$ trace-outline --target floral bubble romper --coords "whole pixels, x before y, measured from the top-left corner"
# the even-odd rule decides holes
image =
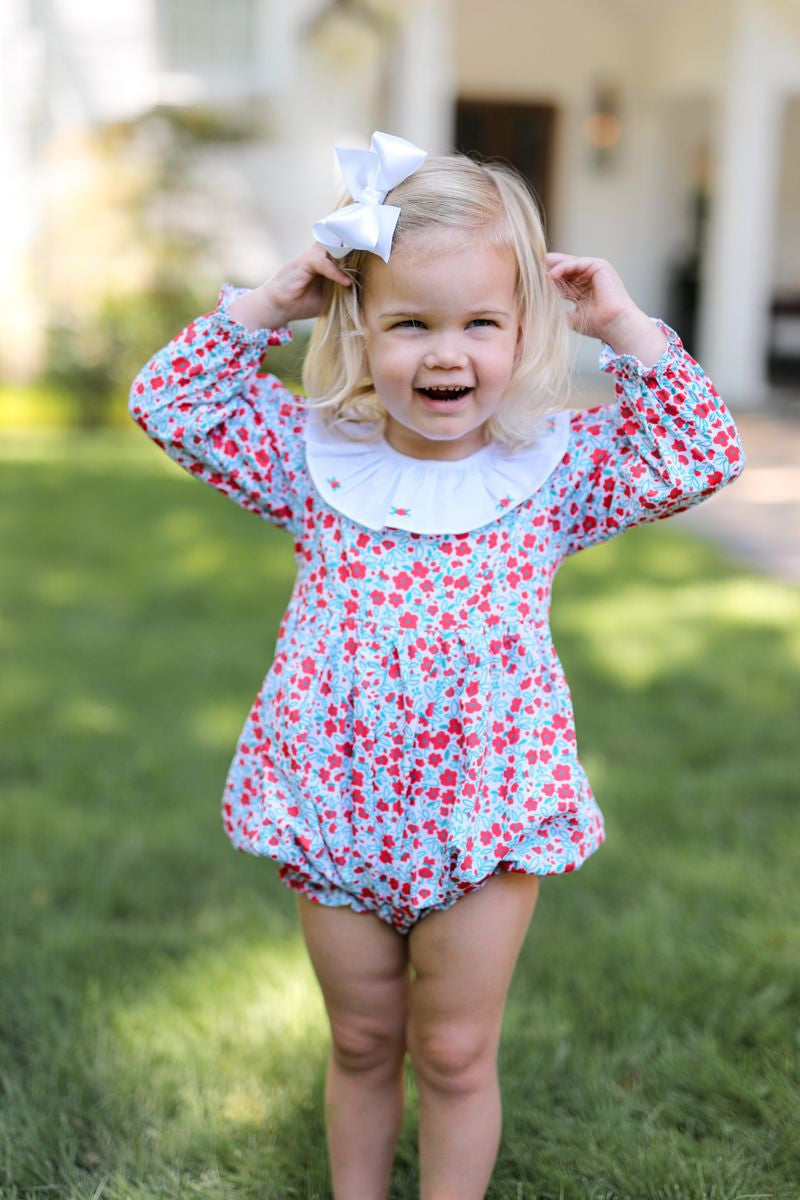
[[[670,327],[656,319],[670,346],[651,368],[602,344],[599,366],[615,375],[616,402],[551,415],[541,440],[521,453],[491,444],[459,462],[420,461],[397,452],[383,439],[357,442],[324,427],[315,409],[259,368],[265,349],[290,340],[289,329],[249,331],[229,315],[228,304],[245,290],[224,285],[215,311],[194,320],[142,368],[131,388],[130,414],[159,447],[187,471],[292,536],[298,572],[268,672],[245,721],[224,788],[222,821],[234,848],[274,860],[283,883],[314,901],[374,914],[403,934],[430,911],[446,909],[501,870],[547,875],[574,871],[604,842],[603,818],[578,757],[570,691],[548,627],[553,576],[565,558],[637,524],[663,519],[699,503],[742,473],[745,459],[735,422],[709,379]]]

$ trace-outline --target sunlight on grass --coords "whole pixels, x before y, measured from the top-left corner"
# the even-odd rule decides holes
[[[695,661],[704,650],[705,631],[700,623],[680,625],[680,618],[687,616],[671,606],[668,623],[660,607],[652,605],[652,587],[642,584],[622,587],[611,597],[592,597],[590,602],[561,603],[559,609],[559,629],[582,633],[596,668],[612,677],[615,682],[633,690],[641,689],[654,681],[664,669],[673,670],[680,664]]]
[[[713,607],[717,616],[738,621],[742,624],[750,626],[768,625],[792,628],[792,623],[800,622],[800,589],[794,590],[788,587],[780,587],[767,580],[753,577],[734,579],[721,583],[712,592],[717,602]]]
[[[0,428],[7,434],[16,430],[31,430],[46,429],[59,430],[70,423],[70,415],[65,397],[54,388],[32,384],[26,385],[8,385],[0,386]]]
[[[201,510],[182,509],[165,512],[151,532],[159,545],[167,548],[167,552],[159,567],[163,575],[182,584],[213,583],[239,571],[239,561],[234,549],[221,532],[210,529],[207,514]],[[275,562],[268,555],[258,560],[259,577],[263,580],[283,582],[287,576],[284,561]],[[262,531],[272,533],[268,523],[262,522]],[[255,524],[254,517],[249,518]]]
[[[220,543],[216,543],[207,537],[203,540],[200,534],[196,540],[192,540],[172,551],[169,564],[170,574],[174,577],[178,576],[187,584],[218,579],[223,572],[230,568],[231,562],[230,555]]]
[[[770,581],[753,578],[741,578],[719,587],[718,619],[728,624],[750,629],[769,628],[781,631],[784,641],[784,648],[787,659],[800,666],[800,589],[788,587],[781,588]]]
[[[599,795],[603,793],[610,782],[607,757],[590,750],[585,751],[580,750],[580,760],[588,777],[591,781],[593,791]],[[580,733],[578,733],[579,745],[580,743]]]
[[[20,462],[28,464],[53,463],[63,463],[64,457],[66,436],[62,431],[51,430],[38,433],[5,433],[0,442],[0,460],[10,463]]]
[[[60,605],[70,605],[86,597],[89,584],[85,572],[57,567],[43,567],[39,572],[33,586],[37,598],[47,604]]]
[[[152,531],[162,543],[180,549],[186,547],[187,543],[202,545],[205,533],[203,518],[201,512],[182,509],[165,512],[160,518],[157,527]],[[204,549],[208,549],[207,543]]]
[[[118,1009],[113,1022],[116,1033],[134,1056],[147,1052],[167,1055],[174,1063],[216,1058],[221,1048],[235,1046],[244,1052],[257,1051],[275,1043],[285,1047],[311,1034],[322,1037],[325,1031],[324,1011],[319,991],[299,933],[279,943],[267,938],[255,948],[233,940],[224,948],[200,949],[173,969],[167,965],[144,991]]]
[[[118,707],[109,703],[82,697],[78,697],[65,702],[59,713],[59,723],[63,729],[79,732],[89,732],[104,734],[120,730],[123,725],[123,715]]]
[[[255,948],[233,940],[223,949],[203,949],[182,960],[179,967],[162,969],[141,994],[116,1003],[108,1021],[100,1026],[98,1053],[109,1094],[127,1096],[152,1110],[152,1120],[170,1120],[178,1129],[182,1121],[260,1126],[281,1113],[294,1094],[298,1076],[325,1053],[327,1024],[321,997],[300,935],[278,944],[267,940]]]
[[[709,629],[775,629],[785,636],[787,653],[800,660],[800,593],[766,578],[734,578],[672,586],[666,606],[653,604],[652,582],[620,583],[609,596],[577,596],[572,600],[560,600],[558,611],[559,627],[584,637],[597,667],[625,686],[636,690],[652,683],[663,673],[691,666],[706,652]]]
[[[232,748],[241,729],[245,714],[240,703],[231,701],[227,703],[218,701],[201,705],[195,708],[188,724],[191,732],[197,743],[209,747]]]
[[[293,899],[268,861],[232,852],[219,823],[220,797],[235,738],[263,676],[296,569],[291,539],[188,477],[136,429],[120,434],[3,439],[0,473],[5,654],[0,683],[0,767],[9,800],[0,809],[7,853],[0,877],[0,1194],[107,1200],[322,1200],[329,1195],[322,1098],[330,1037],[322,998],[301,938]],[[744,1196],[795,1197],[798,1163],[797,1007],[800,916],[798,909],[797,733],[800,600],[797,590],[744,569],[690,536],[653,524],[575,556],[561,570],[554,589],[553,625],[576,709],[579,753],[604,815],[608,840],[580,871],[547,880],[512,983],[502,1041],[503,1141],[488,1197],[496,1199],[744,1200]],[[417,1094],[408,1069],[408,1117],[398,1146],[391,1193],[397,1200],[418,1197]]]
[[[112,462],[116,471],[133,468],[137,476],[171,476],[190,486],[194,481],[174,463],[162,453],[132,424],[124,429],[100,429],[90,432],[49,428],[38,430],[15,430],[4,432],[0,440],[0,461],[36,465],[79,466],[90,471],[106,471]]]

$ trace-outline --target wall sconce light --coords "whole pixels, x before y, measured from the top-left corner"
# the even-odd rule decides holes
[[[622,123],[619,116],[620,106],[618,90],[610,85],[597,85],[594,90],[592,105],[592,111],[582,126],[584,136],[590,148],[591,162],[597,169],[606,169],[615,163],[623,131]]]

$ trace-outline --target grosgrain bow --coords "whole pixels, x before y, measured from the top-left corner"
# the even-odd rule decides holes
[[[427,153],[404,138],[376,131],[372,136],[369,150],[336,147],[336,153],[344,180],[355,202],[337,210],[313,225],[312,232],[315,239],[325,246],[333,257],[340,258],[354,249],[364,249],[377,254],[387,263],[389,259],[392,240],[401,208],[382,203],[387,193],[414,172],[427,157]]]

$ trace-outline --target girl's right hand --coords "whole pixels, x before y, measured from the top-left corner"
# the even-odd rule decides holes
[[[280,268],[267,282],[238,298],[229,307],[230,316],[253,330],[261,328],[278,328],[293,320],[318,316],[322,309],[326,289],[325,278],[349,287],[353,284],[351,278],[341,270],[320,243],[314,242],[309,248]]]

